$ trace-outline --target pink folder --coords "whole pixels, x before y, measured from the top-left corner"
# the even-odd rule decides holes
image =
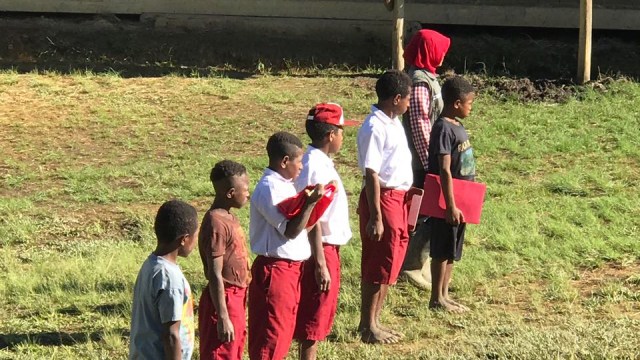
[[[466,223],[479,224],[486,190],[486,185],[481,183],[457,179],[453,179],[453,188],[455,201],[457,208],[461,210]],[[440,177],[432,174],[426,174],[424,186],[424,194],[420,210],[420,214],[437,218],[445,218],[446,205],[442,191]]]
[[[407,194],[407,199],[409,207],[408,216],[408,229],[410,232],[415,230],[416,225],[422,201],[424,191],[422,189],[411,187]]]

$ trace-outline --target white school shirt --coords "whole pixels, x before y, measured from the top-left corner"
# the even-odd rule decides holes
[[[295,239],[287,239],[284,235],[288,221],[278,209],[276,205],[285,199],[297,195],[292,179],[286,179],[276,172],[267,168],[258,182],[251,197],[250,218],[250,243],[251,249],[255,254],[268,257],[301,261],[308,259],[311,255],[311,250],[306,230],[303,230]]]
[[[295,181],[295,187],[298,192],[310,185],[322,184],[325,185],[333,180],[337,181],[337,191],[331,203],[318,222],[322,232],[322,237],[323,243],[334,245],[345,245],[352,236],[349,221],[348,205],[346,193],[342,182],[330,157],[322,151],[309,145],[302,159],[303,165],[303,169],[300,175]]]
[[[408,191],[413,182],[413,174],[411,164],[412,159],[403,125],[398,117],[392,119],[376,107],[372,105],[370,113],[357,133],[358,163],[364,176],[367,167],[378,174],[381,187]]]

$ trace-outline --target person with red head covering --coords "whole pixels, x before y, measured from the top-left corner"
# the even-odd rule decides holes
[[[410,101],[410,109],[405,115],[403,120],[408,139],[409,146],[412,153],[412,165],[414,177],[413,187],[423,188],[424,181],[428,165],[428,151],[431,128],[443,109],[443,103],[436,69],[442,65],[446,54],[450,46],[450,39],[436,31],[427,29],[422,29],[413,36],[405,49],[404,56],[408,73],[412,80],[412,89]],[[425,217],[418,220],[415,233],[411,236],[401,275],[416,287],[429,290],[431,283],[428,260],[429,245],[428,247],[429,231]]]

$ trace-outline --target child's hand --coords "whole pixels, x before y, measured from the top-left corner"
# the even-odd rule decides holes
[[[315,203],[324,196],[324,191],[325,193],[324,186],[321,184],[317,184],[313,190],[308,190],[306,191],[307,199],[307,203]]]
[[[452,207],[454,208],[447,208],[446,213],[446,221],[448,224],[456,226],[460,224],[464,223],[464,217],[462,213],[457,207]]]
[[[337,180],[333,180],[331,181],[326,185],[332,185],[334,186],[336,190],[335,190],[337,193],[338,186],[338,182]]]
[[[228,316],[224,317],[220,317],[217,326],[217,331],[219,340],[224,343],[234,341],[235,337],[235,333],[233,324]]]
[[[320,292],[325,292],[329,290],[331,283],[331,279],[330,274],[326,266],[327,265],[323,266],[316,266],[315,271],[315,276],[317,285]]]
[[[369,220],[369,221],[366,228],[368,236],[374,241],[379,241],[382,239],[382,235],[384,231],[384,228],[383,223],[380,217],[374,217],[372,216]]]

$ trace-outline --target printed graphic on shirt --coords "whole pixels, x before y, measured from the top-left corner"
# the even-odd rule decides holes
[[[475,164],[475,159],[473,155],[473,149],[470,145],[469,141],[464,142],[466,143],[460,144],[460,149],[463,145],[468,143],[468,147],[460,154],[460,159],[461,163],[460,174],[463,176],[475,176],[476,169]]]
[[[190,358],[194,348],[195,340],[195,327],[193,307],[193,296],[189,285],[185,281],[185,288],[181,323],[180,326],[180,336],[183,349],[183,358]]]

